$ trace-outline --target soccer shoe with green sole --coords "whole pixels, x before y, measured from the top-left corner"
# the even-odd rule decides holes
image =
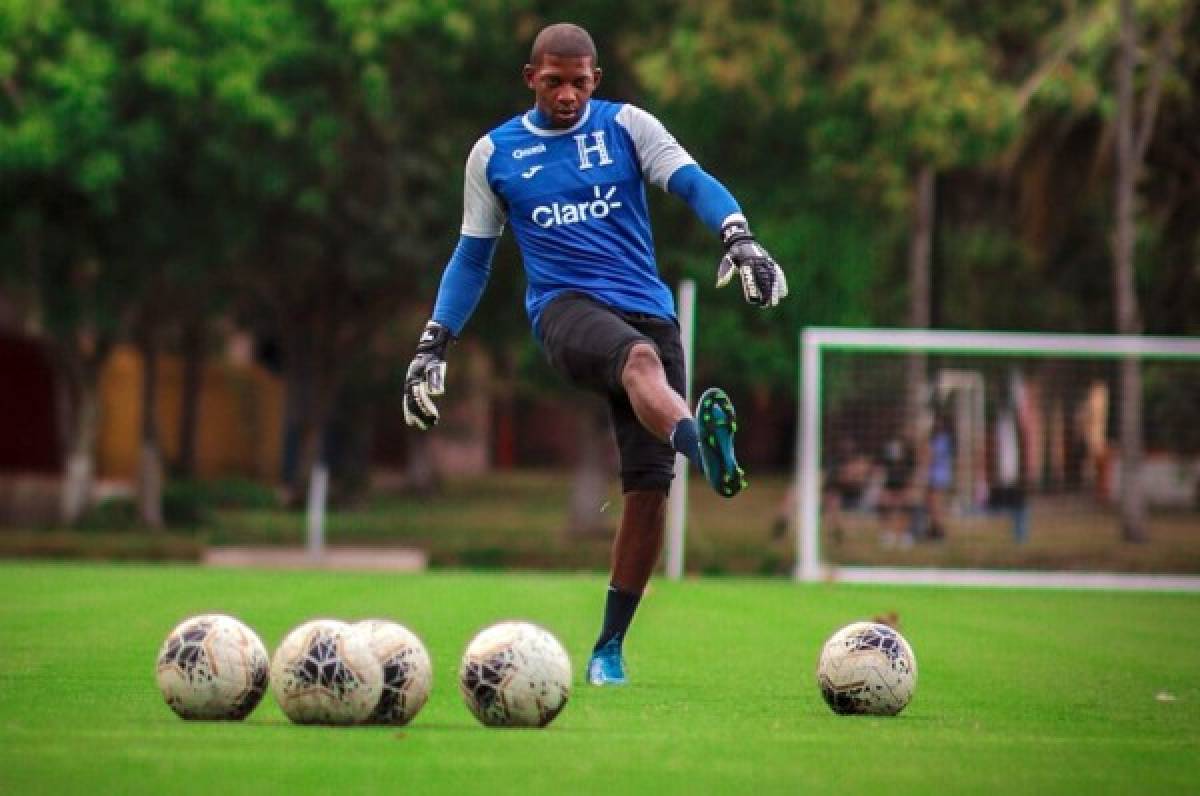
[[[722,389],[714,387],[706,390],[700,397],[695,414],[699,436],[704,474],[714,490],[724,497],[731,498],[747,486],[744,470],[737,464],[733,448],[733,436],[737,429],[736,414],[730,399]]]
[[[620,641],[615,638],[607,642],[592,654],[587,670],[587,679],[590,684],[598,686],[615,685],[623,685],[627,684],[627,679]]]

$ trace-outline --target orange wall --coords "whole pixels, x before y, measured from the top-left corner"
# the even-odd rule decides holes
[[[209,361],[203,371],[197,437],[197,476],[206,478],[237,476],[273,482],[279,475],[282,452],[283,390],[281,381],[262,368]],[[131,479],[135,477],[140,443],[140,413],[142,374],[141,359],[132,347],[120,347],[114,352],[102,373],[100,387],[101,414],[97,445],[97,472],[102,478]],[[161,356],[159,363],[159,382],[156,401],[160,440],[168,462],[175,458],[179,449],[179,420],[182,409],[183,362],[179,357]]]

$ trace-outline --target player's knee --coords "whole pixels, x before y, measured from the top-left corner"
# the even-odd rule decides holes
[[[633,493],[658,493],[664,502],[673,480],[673,471],[667,467],[624,471],[620,472],[622,492],[627,496]]]
[[[662,372],[663,366],[656,349],[651,343],[640,342],[632,345],[629,350],[622,373],[622,381],[628,386],[630,382],[650,377]]]

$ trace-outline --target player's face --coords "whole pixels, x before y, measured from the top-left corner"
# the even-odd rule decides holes
[[[590,56],[560,56],[545,54],[537,65],[525,65],[524,76],[527,86],[534,91],[536,106],[551,122],[554,127],[569,127],[576,123],[601,78],[601,69],[595,68]]]

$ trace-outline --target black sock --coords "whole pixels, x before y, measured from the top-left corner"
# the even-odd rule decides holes
[[[597,651],[605,644],[614,638],[623,640],[637,608],[641,598],[641,594],[623,591],[611,585],[607,592],[603,626],[593,651]]]
[[[685,417],[678,422],[670,437],[670,443],[674,450],[685,456],[699,469],[703,470],[698,429],[695,419],[691,417]]]

